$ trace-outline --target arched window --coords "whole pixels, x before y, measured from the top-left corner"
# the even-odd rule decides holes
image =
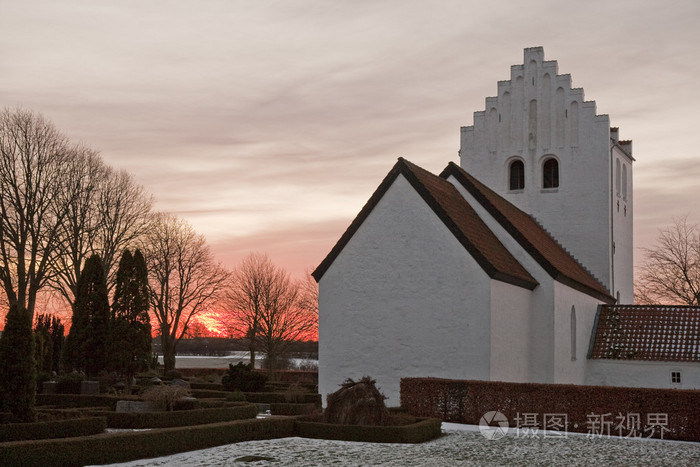
[[[622,188],[622,194],[623,200],[627,201],[627,173],[626,166],[624,163],[622,166],[622,182],[621,180]]]
[[[519,160],[514,160],[509,167],[509,190],[520,190],[524,189],[524,183],[525,179],[524,172],[524,165],[523,161]]]
[[[615,174],[615,179],[616,193],[619,198],[621,191],[621,173],[620,169],[621,165],[619,159],[616,159]]]
[[[576,360],[576,315],[575,306],[572,306],[571,310],[570,319],[571,346],[571,360],[574,361]]]
[[[543,167],[543,188],[555,188],[559,187],[559,174],[558,163],[556,159],[550,158],[545,161]]]

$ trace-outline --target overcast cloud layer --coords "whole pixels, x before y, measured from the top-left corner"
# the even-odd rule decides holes
[[[71,137],[99,150],[108,164],[129,170],[157,199],[157,209],[178,213],[206,235],[218,257],[230,267],[250,251],[264,251],[295,274],[318,265],[400,155],[436,173],[458,156],[460,126],[472,124],[472,112],[484,109],[484,98],[496,94],[496,81],[510,78],[510,65],[523,63],[523,48],[544,45],[546,59],[559,61],[559,73],[571,73],[574,87],[584,87],[586,99],[596,100],[598,113],[610,114],[612,125],[620,127],[620,138],[635,141],[635,242],[637,247],[651,247],[659,229],[686,213],[691,221],[700,222],[698,146],[700,97],[694,86],[700,73],[700,2],[694,1],[424,1],[146,1],[0,0],[0,106],[22,106],[42,113]]]

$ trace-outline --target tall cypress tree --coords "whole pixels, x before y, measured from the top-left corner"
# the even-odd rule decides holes
[[[88,376],[94,376],[106,368],[110,317],[110,312],[107,287],[102,263],[98,255],[93,255],[86,262],[77,285],[75,302],[73,308],[73,320],[66,344],[65,361],[71,368],[84,370]]]
[[[112,307],[112,319],[111,356],[114,368],[126,377],[128,385],[135,372],[147,368],[151,355],[151,324],[150,326],[147,274],[144,258],[138,249],[132,256],[130,250],[125,250],[120,261],[116,279],[115,291]]]
[[[34,421],[34,411],[36,379],[36,372],[34,354],[34,343],[31,314],[27,311],[19,308],[12,304],[7,314],[5,327],[0,342],[0,411],[10,412],[14,422],[29,422]]]

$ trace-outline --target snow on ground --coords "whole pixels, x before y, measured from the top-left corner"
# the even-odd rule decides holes
[[[565,437],[547,438],[541,434],[531,437],[509,435],[497,440],[488,440],[480,434],[478,427],[444,423],[442,437],[429,442],[415,445],[344,442],[297,438],[243,442],[158,458],[113,465],[125,467],[148,466],[224,466],[228,465],[275,466],[324,466],[328,465],[359,466],[373,465],[390,466],[520,466],[543,465],[597,466],[633,465],[638,466],[700,466],[700,443],[694,443],[638,439],[598,438],[569,434]],[[238,460],[247,456],[260,456],[269,460],[248,461]]]

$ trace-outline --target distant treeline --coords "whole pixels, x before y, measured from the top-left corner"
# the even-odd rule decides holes
[[[184,355],[224,356],[233,351],[249,351],[249,341],[245,339],[234,339],[222,337],[196,337],[189,339],[182,339],[179,343],[177,349],[177,355]],[[288,357],[313,358],[318,358],[318,341],[295,341],[290,344]],[[160,338],[153,338],[152,345],[153,352],[162,355]]]

